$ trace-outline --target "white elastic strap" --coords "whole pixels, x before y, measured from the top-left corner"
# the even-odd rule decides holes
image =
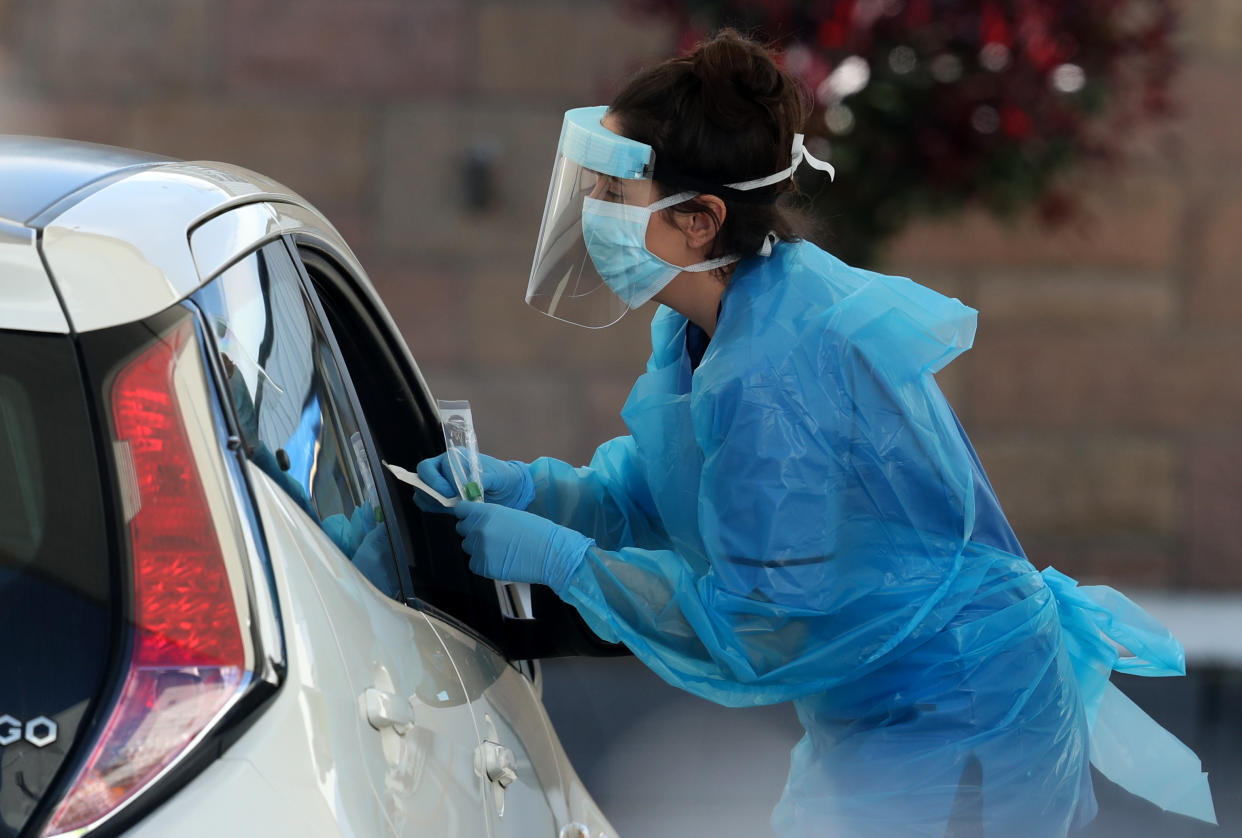
[[[737,255],[729,255],[697,263],[687,266],[678,266],[665,262],[672,267],[676,267],[683,271],[694,272],[703,272],[713,270],[740,261],[741,257]],[[696,197],[701,193],[688,191],[675,194],[659,200],[642,209],[646,212],[652,213],[681,203]]]
[[[703,272],[713,270],[742,260],[740,255],[731,255],[721,257],[679,268],[683,271],[694,272]]]
[[[713,270],[740,261],[741,255],[729,255],[683,267],[680,270],[691,272],[700,272]],[[655,202],[644,209],[649,212],[654,212],[683,202],[691,199],[702,193],[692,192],[681,192]],[[759,252],[760,256],[768,257],[778,236],[773,232],[769,231]]]
[[[795,136],[795,146],[800,152],[800,162],[804,161],[813,168],[817,170],[827,172],[831,180],[835,178],[835,168],[829,163],[813,156],[803,145],[803,135],[799,134]]]
[[[644,209],[649,212],[655,212],[668,207],[676,205],[693,198],[702,193],[690,191],[685,191],[667,197],[654,202]]]
[[[815,169],[828,172],[830,179],[835,179],[835,168],[830,164],[816,158],[805,149],[803,144],[804,134],[795,134],[791,151],[791,166],[781,172],[762,178],[748,181],[726,184],[724,185],[730,188],[746,191],[771,185],[790,178],[804,160]]]
[[[713,270],[740,261],[741,256],[737,255],[718,257],[718,258],[688,266],[682,267],[682,271],[699,272]],[[678,204],[695,197],[703,193],[689,192],[682,192],[660,200],[650,205],[646,210],[654,211]],[[765,237],[763,245],[759,251],[759,255],[766,257],[771,254],[773,246],[778,239],[776,232],[769,232]]]

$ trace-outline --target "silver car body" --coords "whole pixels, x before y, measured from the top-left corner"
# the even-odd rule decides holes
[[[255,722],[217,759],[129,830],[137,836],[253,835],[534,836],[610,836],[614,834],[567,761],[540,701],[537,665],[522,671],[480,638],[452,621],[387,598],[371,585],[300,508],[260,469],[250,464],[247,473],[271,562],[276,610],[257,592],[258,613],[282,650],[283,684]],[[78,159],[87,171],[67,193],[27,191],[24,200],[0,198],[0,329],[79,334],[140,320],[178,303],[265,242],[293,233],[314,240],[333,252],[382,315],[384,328],[399,335],[358,260],[333,226],[295,192],[255,172],[220,163],[174,161],[103,147],[29,138],[0,138],[0,175],[21,170],[23,158]],[[487,748],[512,754],[517,780],[502,789],[486,777]]]

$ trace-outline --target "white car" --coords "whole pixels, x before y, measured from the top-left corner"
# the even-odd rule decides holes
[[[0,778],[0,836],[106,835],[165,836],[459,836],[597,838],[614,834],[569,764],[541,703],[538,658],[558,654],[615,654],[548,590],[535,588],[533,603],[469,571],[451,516],[422,512],[381,462],[412,467],[445,447],[434,404],[411,354],[352,252],[331,225],[298,195],[261,175],[225,164],[180,162],[107,146],[0,136]]]

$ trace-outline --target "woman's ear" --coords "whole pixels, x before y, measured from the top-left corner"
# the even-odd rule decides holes
[[[725,219],[726,207],[722,199],[711,194],[699,194],[694,200],[707,209],[678,215],[678,225],[686,239],[687,246],[696,250],[709,246],[717,235]]]

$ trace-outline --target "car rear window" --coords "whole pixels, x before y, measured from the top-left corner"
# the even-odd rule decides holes
[[[92,432],[92,422],[72,340],[65,336],[0,331],[0,640],[0,838],[17,835],[30,819],[83,728],[106,676],[112,637],[112,574],[97,453]]]

